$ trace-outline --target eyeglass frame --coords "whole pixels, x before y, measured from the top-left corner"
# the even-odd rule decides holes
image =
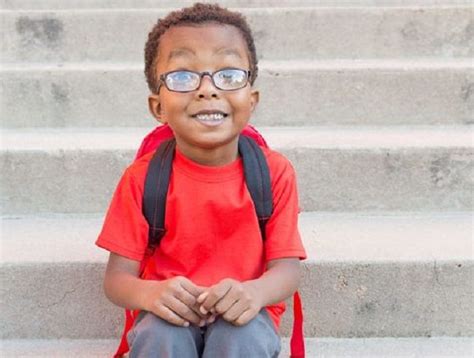
[[[169,91],[179,93],[187,93],[195,91],[199,89],[201,85],[203,77],[207,75],[209,76],[214,87],[222,91],[226,91],[226,92],[238,90],[243,88],[250,82],[251,70],[246,70],[239,68],[230,67],[226,67],[213,72],[206,71],[202,72],[187,70],[175,70],[164,73],[159,76],[159,84],[157,89],[157,93],[161,90],[162,83]],[[170,74],[177,72],[188,72],[193,73],[199,75],[199,84],[195,89],[187,91],[181,91],[173,90],[169,88],[166,82],[166,76]],[[247,76],[245,84],[241,87],[233,89],[222,89],[217,86],[214,81],[213,75],[224,70],[238,70],[244,72]]]

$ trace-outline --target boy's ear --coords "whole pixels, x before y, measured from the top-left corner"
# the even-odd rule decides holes
[[[166,122],[162,115],[162,109],[159,94],[150,94],[148,98],[149,111],[152,114],[154,118],[160,122],[160,123],[165,124]]]
[[[259,101],[260,94],[258,90],[256,90],[252,89],[250,96],[251,96],[250,101],[251,99],[251,112],[254,112],[255,108],[256,108]]]

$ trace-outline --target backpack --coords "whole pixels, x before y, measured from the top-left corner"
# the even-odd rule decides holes
[[[166,199],[176,143],[171,129],[167,124],[157,127],[144,138],[134,160],[155,150],[155,154],[150,162],[146,176],[143,201],[143,213],[149,225],[149,236],[147,253],[140,265],[140,276],[141,276],[148,260],[153,254],[165,232],[164,224],[165,220]],[[273,211],[270,175],[266,160],[260,146],[269,148],[262,136],[249,124],[242,132],[239,138],[239,153],[242,158],[246,183],[250,194],[256,208],[262,239],[265,240],[265,226]],[[293,330],[290,344],[291,348],[291,358],[305,358],[303,331],[303,320],[301,300],[299,294],[295,291],[294,298],[294,319]],[[140,311],[126,310],[125,314],[126,318],[124,330],[119,347],[114,357],[120,357],[130,350],[126,339],[128,331],[133,327],[134,320]]]

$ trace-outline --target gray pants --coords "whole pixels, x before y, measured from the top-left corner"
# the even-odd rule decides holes
[[[237,327],[220,318],[208,326],[203,328],[192,325],[188,327],[178,327],[165,321],[151,313],[143,312],[138,316],[134,326],[127,337],[130,348],[130,358],[143,358],[147,357],[160,358],[195,358],[199,357],[208,358],[252,358],[256,357],[263,358],[277,358],[281,348],[280,339],[266,310],[262,309],[258,315],[246,325]]]

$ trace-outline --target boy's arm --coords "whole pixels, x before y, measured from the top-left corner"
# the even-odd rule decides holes
[[[245,285],[253,286],[255,290],[260,298],[263,307],[281,302],[289,297],[298,289],[300,281],[300,262],[299,258],[284,258],[270,261],[267,266],[267,271],[258,279],[246,282]]]
[[[300,264],[298,258],[284,258],[270,261],[267,266],[267,270],[260,278],[244,282],[240,282],[232,279],[225,279],[202,294],[198,298],[198,302],[201,303],[201,313],[206,313],[211,310],[221,315],[226,320],[236,325],[243,325],[247,323],[256,316],[263,307],[280,302],[291,296],[297,290],[300,279]]]
[[[137,309],[151,312],[165,320],[173,324],[181,326],[188,326],[190,322],[200,326],[204,324],[203,317],[200,317],[198,307],[196,303],[196,298],[203,292],[204,288],[194,285],[191,281],[184,277],[175,277],[169,280],[159,281],[143,280],[138,277],[140,263],[117,254],[111,253],[109,258],[104,281],[104,288],[106,296],[114,303],[119,306],[133,310]]]

